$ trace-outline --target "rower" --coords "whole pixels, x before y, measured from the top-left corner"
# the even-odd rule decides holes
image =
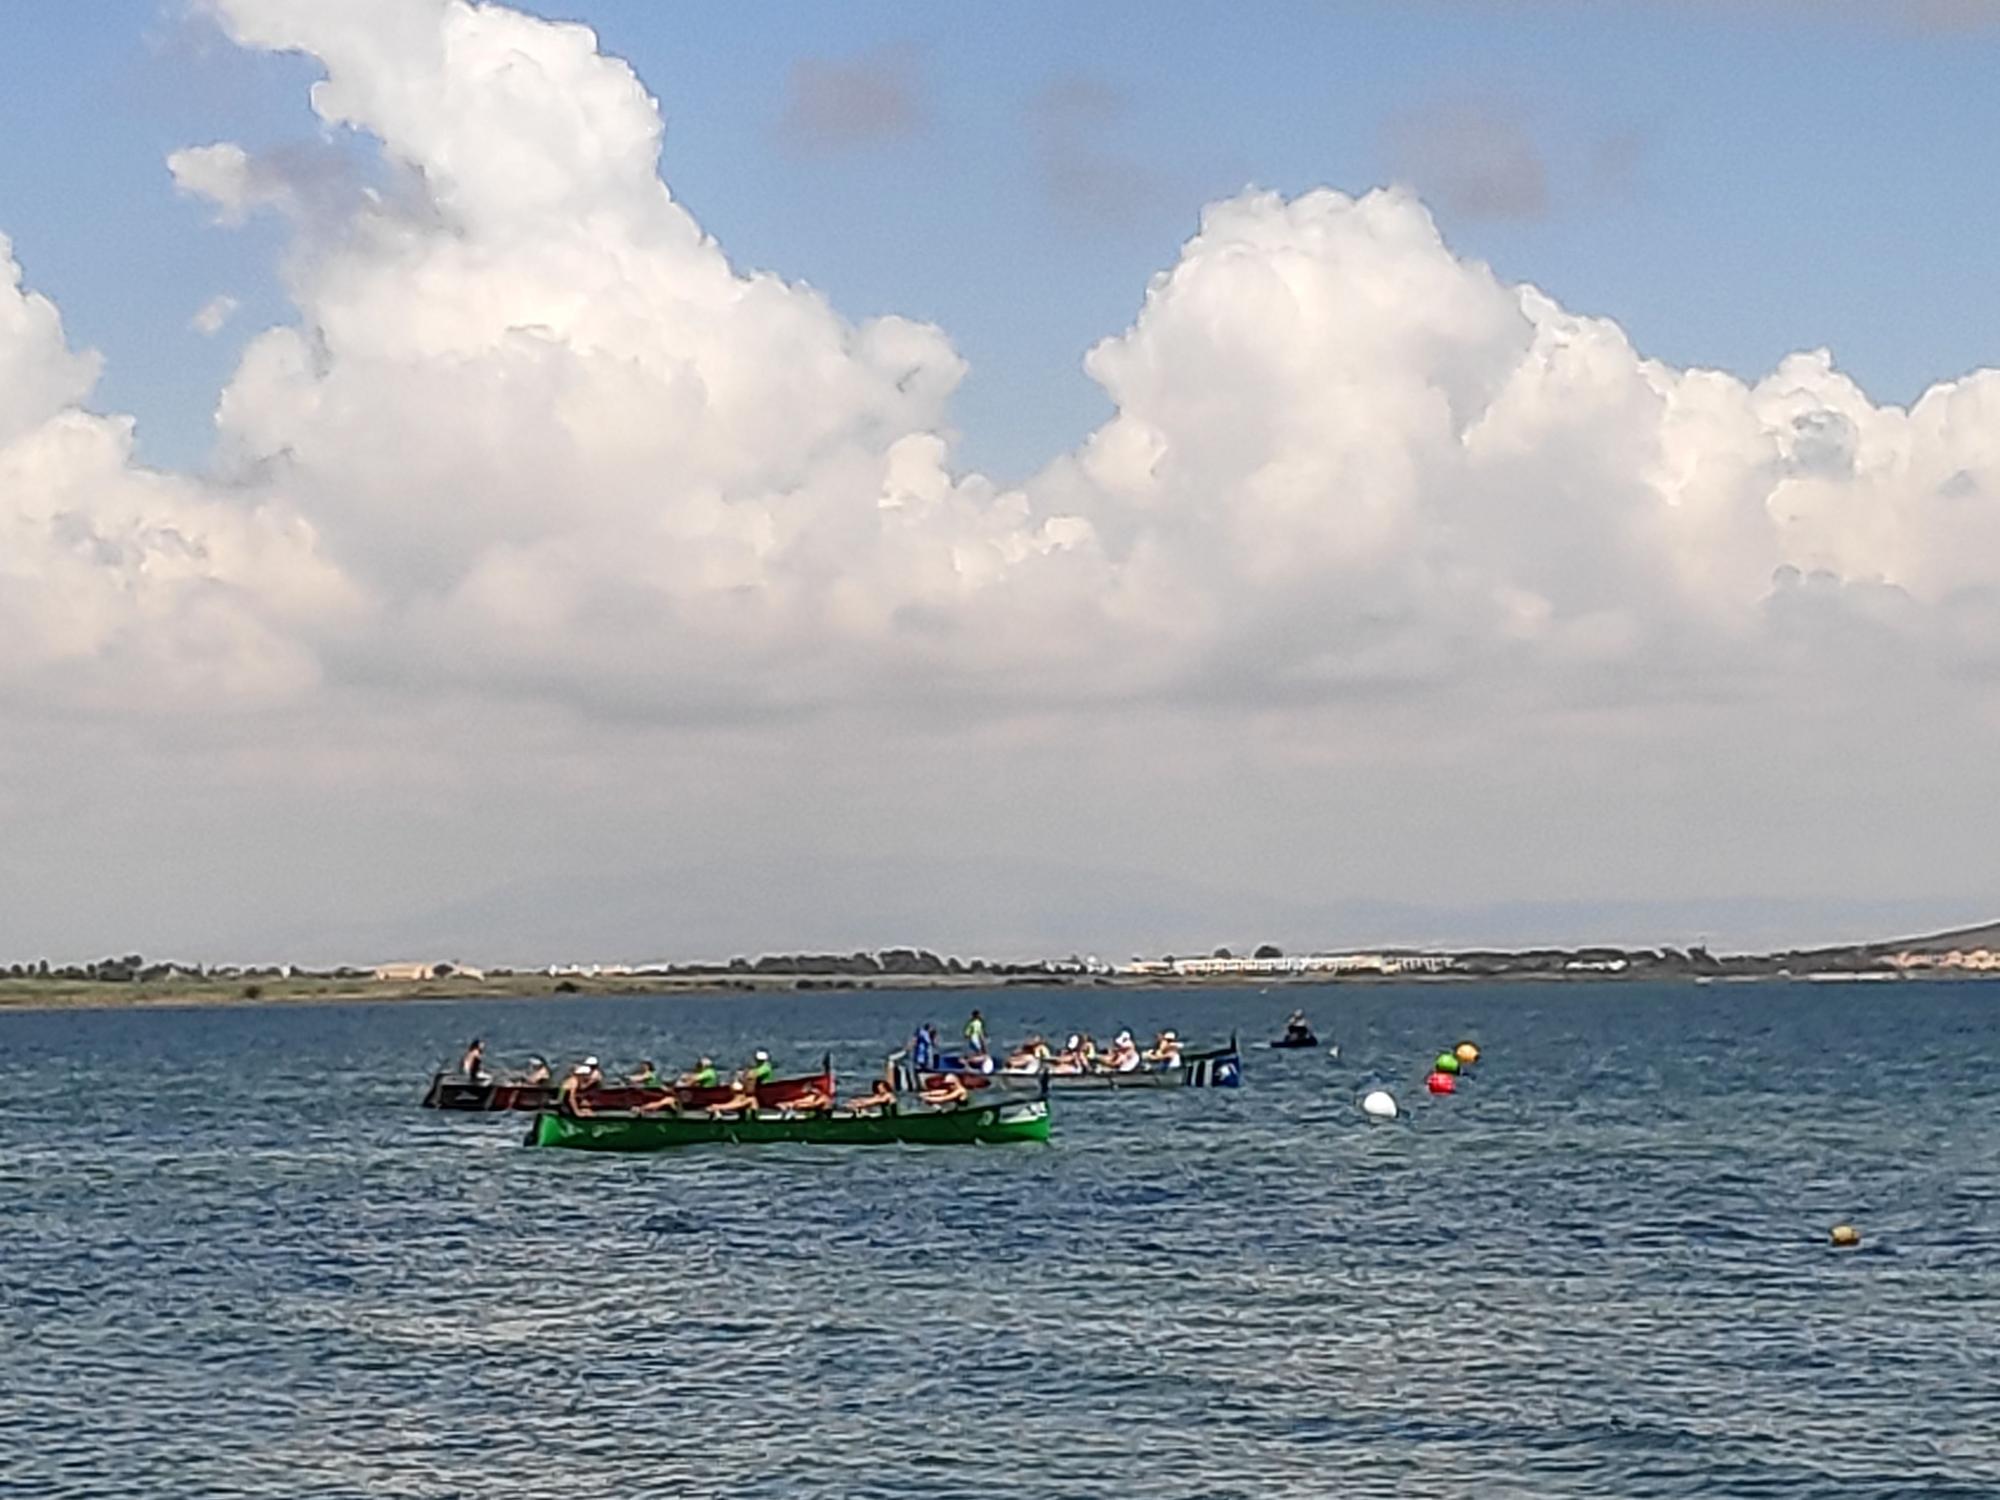
[[[680,1077],[679,1082],[681,1086],[693,1088],[712,1088],[718,1085],[718,1075],[710,1057],[700,1056],[696,1068]]]
[[[552,1076],[548,1063],[540,1057],[532,1057],[529,1061],[529,1067],[520,1082],[529,1085],[540,1085],[547,1084]]]
[[[1170,1029],[1158,1032],[1155,1043],[1144,1055],[1146,1062],[1163,1067],[1173,1067],[1181,1065],[1182,1045],[1175,1031]]]
[[[1133,1037],[1129,1031],[1121,1030],[1115,1039],[1109,1059],[1110,1070],[1122,1073],[1135,1071],[1141,1066],[1141,1059]]]
[[[922,1101],[933,1106],[954,1108],[964,1103],[971,1095],[961,1078],[954,1074],[944,1074],[934,1085],[921,1091],[919,1096]]]
[[[707,1112],[712,1117],[739,1114],[756,1115],[760,1106],[754,1087],[740,1077],[730,1085],[731,1093],[730,1097],[707,1106]]]
[[[755,1089],[771,1082],[774,1074],[770,1057],[767,1051],[760,1049],[754,1053],[752,1063],[742,1074],[742,1081],[745,1086]]]
[[[558,1088],[555,1103],[558,1112],[576,1116],[588,1116],[591,1112],[585,1097],[590,1071],[589,1064],[579,1063],[564,1078]]]
[[[461,1069],[467,1082],[483,1082],[483,1041],[477,1037],[471,1040],[462,1058]]]
[[[584,1082],[582,1086],[587,1089],[593,1089],[603,1086],[604,1078],[599,1060],[594,1054],[585,1058],[581,1066],[584,1074]]]
[[[1303,1041],[1313,1037],[1312,1027],[1302,1011],[1294,1010],[1286,1022],[1286,1040]]]
[[[629,1075],[626,1081],[634,1085],[649,1088],[660,1087],[661,1081],[653,1060],[642,1060],[637,1069]]]
[[[817,1114],[832,1110],[835,1101],[814,1084],[809,1084],[781,1107],[786,1114]]]
[[[890,1079],[884,1076],[875,1079],[868,1094],[848,1101],[847,1107],[851,1112],[871,1112],[893,1107],[896,1101],[896,1090]]]

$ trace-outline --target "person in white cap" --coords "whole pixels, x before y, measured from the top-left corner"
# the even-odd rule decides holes
[[[1158,1032],[1154,1046],[1145,1053],[1145,1061],[1160,1068],[1176,1067],[1180,1065],[1182,1048],[1180,1040],[1174,1030],[1169,1029]]]
[[[578,1116],[584,1116],[592,1113],[584,1094],[591,1085],[593,1059],[575,1065],[558,1086],[555,1105],[558,1112]]]
[[[1115,1039],[1110,1059],[1110,1067],[1117,1072],[1130,1072],[1139,1069],[1142,1061],[1134,1039],[1129,1031],[1121,1030]]]
[[[769,1053],[760,1049],[754,1052],[750,1066],[746,1068],[741,1076],[741,1081],[745,1087],[754,1090],[770,1083],[774,1075]]]

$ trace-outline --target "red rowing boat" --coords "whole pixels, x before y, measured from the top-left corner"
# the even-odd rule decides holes
[[[557,1085],[554,1081],[534,1084],[501,1080],[472,1081],[441,1071],[434,1076],[421,1104],[426,1108],[469,1112],[540,1111],[555,1108]],[[582,1103],[593,1112],[630,1110],[674,1096],[682,1109],[699,1109],[731,1098],[735,1090],[726,1084],[713,1087],[652,1087],[621,1083],[607,1083],[582,1093]],[[769,1107],[793,1104],[813,1091],[831,1098],[835,1089],[830,1057],[825,1057],[818,1074],[772,1079],[755,1090],[760,1104]]]

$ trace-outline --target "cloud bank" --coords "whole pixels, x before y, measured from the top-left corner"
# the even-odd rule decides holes
[[[1909,410],[1875,404],[1820,350],[1795,355],[1756,383],[1645,359],[1612,320],[1580,315],[1455,253],[1408,192],[1245,194],[1210,205],[1133,320],[1087,356],[1115,414],[1024,486],[1007,490],[953,463],[950,403],[966,365],[942,329],[899,317],[849,321],[812,288],[734,266],[664,183],[660,107],[588,29],[458,0],[214,0],[217,17],[242,47],[310,53],[326,70],[311,103],[329,131],[374,142],[374,170],[331,189],[320,157],[260,157],[234,142],[196,143],[170,158],[175,181],[230,225],[267,211],[291,216],[293,322],[257,334],[219,400],[214,471],[200,480],[135,466],[128,421],[85,409],[96,371],[0,247],[0,624],[8,689],[61,713],[249,713],[342,695],[548,704],[610,724],[752,723],[852,707],[913,722],[1156,709],[1176,714],[1499,699],[1552,711],[1818,699],[1920,676],[1984,693],[2000,649],[2000,375],[1988,370],[1930,389]]]

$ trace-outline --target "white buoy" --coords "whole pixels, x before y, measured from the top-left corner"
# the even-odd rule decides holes
[[[1392,1095],[1386,1091],[1378,1089],[1370,1092],[1363,1097],[1360,1107],[1364,1113],[1372,1119],[1383,1120],[1392,1120],[1398,1117],[1398,1107]]]

